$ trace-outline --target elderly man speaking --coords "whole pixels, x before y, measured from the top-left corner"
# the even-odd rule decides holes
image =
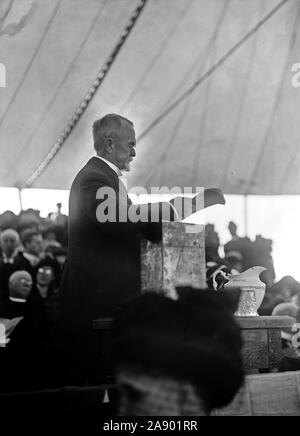
[[[122,180],[122,171],[129,171],[131,163],[136,154],[136,141],[133,123],[120,115],[110,114],[94,122],[93,127],[94,146],[96,153],[76,176],[71,188],[69,204],[69,253],[62,284],[62,316],[66,340],[65,347],[72,354],[68,356],[73,362],[81,356],[81,364],[86,367],[93,358],[89,353],[92,334],[92,323],[95,318],[113,316],[114,312],[130,297],[140,293],[140,240],[144,238],[154,241],[160,239],[159,224],[146,220],[137,222],[119,217],[120,207],[126,212],[133,207]],[[162,205],[167,206],[170,220],[174,220],[174,208],[168,203],[161,203],[159,208],[161,216]],[[101,216],[101,207],[108,201],[107,207],[102,208],[104,213],[107,208],[111,212],[111,216]]]

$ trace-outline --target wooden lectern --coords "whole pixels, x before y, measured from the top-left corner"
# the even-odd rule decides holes
[[[176,298],[175,286],[180,285],[191,285],[198,288],[206,288],[205,247],[205,227],[202,225],[189,224],[180,222],[161,222],[162,239],[160,243],[154,243],[143,241],[141,249],[141,274],[142,292],[153,290],[160,292],[172,298]]]

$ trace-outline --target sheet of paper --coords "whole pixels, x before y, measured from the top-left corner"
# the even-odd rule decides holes
[[[18,318],[8,319],[0,318],[0,324],[4,325],[5,329],[5,333],[6,337],[9,337],[15,328],[20,322],[23,318],[24,317],[16,317]]]
[[[177,221],[181,221],[198,212],[204,209],[217,204],[225,204],[225,199],[221,190],[214,188],[202,189],[197,195],[192,198],[186,197],[176,197],[169,202],[175,208],[177,215]]]

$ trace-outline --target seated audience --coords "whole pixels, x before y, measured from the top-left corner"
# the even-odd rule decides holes
[[[178,289],[179,300],[175,301],[153,292],[149,292],[134,299],[121,310],[116,318],[114,331],[115,337],[113,351],[116,376],[120,389],[118,412],[120,416],[197,416],[208,415],[213,409],[223,407],[231,401],[243,382],[243,371],[240,330],[232,315],[238,305],[238,298],[231,302],[226,291],[217,293],[189,288]]]

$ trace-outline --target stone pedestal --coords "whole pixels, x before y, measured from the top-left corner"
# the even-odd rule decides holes
[[[244,366],[247,371],[257,371],[260,369],[278,369],[280,363],[283,357],[282,343],[281,336],[281,331],[286,328],[291,329],[296,321],[295,319],[287,316],[269,317],[260,317],[235,317],[240,326],[243,340],[243,350]]]
[[[200,288],[206,288],[205,247],[205,237],[204,226],[177,222],[162,222],[162,241],[157,244],[143,242],[141,253],[141,271],[142,291],[153,290],[160,292],[172,298],[176,298],[175,286],[180,285],[190,285]]]

